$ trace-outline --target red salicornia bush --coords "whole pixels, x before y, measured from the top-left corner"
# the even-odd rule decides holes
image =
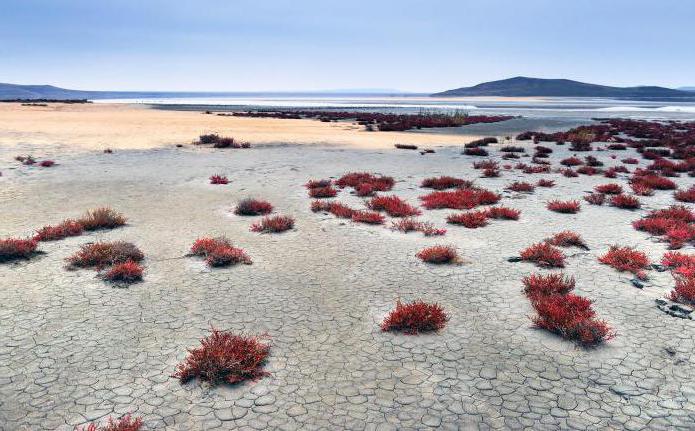
[[[109,266],[127,262],[128,261],[138,262],[144,259],[144,255],[134,244],[122,241],[117,241],[113,242],[101,242],[91,243],[83,245],[79,251],[66,259],[70,267],[90,268],[93,267],[99,269]]]
[[[327,179],[321,179],[319,180],[309,180],[305,185],[306,189],[318,188],[322,188],[326,187],[331,186],[332,182],[331,180]]]
[[[251,198],[247,198],[240,201],[235,208],[234,213],[238,215],[248,216],[263,215],[269,214],[273,210],[273,206],[269,202],[261,200]]]
[[[440,264],[451,263],[456,263],[460,260],[457,251],[451,246],[438,245],[425,248],[416,254],[416,256],[426,263]]]
[[[621,186],[618,184],[613,183],[609,183],[609,184],[598,185],[594,187],[594,189],[597,193],[608,194],[612,194],[616,195],[621,194],[623,190]]]
[[[558,295],[538,296],[531,301],[537,315],[532,319],[535,326],[557,334],[567,339],[576,341],[585,346],[591,346],[614,338],[615,334],[605,321],[595,320],[595,313],[591,306],[591,300],[580,296],[569,293],[564,295]]]
[[[353,211],[351,217],[352,221],[355,222],[369,224],[383,224],[385,220],[384,216],[378,213],[369,211]]]
[[[224,185],[229,183],[228,178],[225,176],[217,174],[216,174],[214,175],[213,175],[209,178],[210,182],[210,184],[219,185]]]
[[[506,207],[491,207],[486,210],[486,214],[488,218],[496,219],[511,220],[518,220],[522,211]]]
[[[604,204],[605,200],[605,196],[604,194],[596,193],[591,193],[585,196],[584,195],[584,200],[588,202],[589,204],[593,205],[597,205],[599,206]]]
[[[488,217],[486,211],[470,211],[472,212],[461,213],[449,215],[447,218],[447,223],[459,225],[462,225],[467,228],[476,228],[486,226],[488,223]]]
[[[376,196],[367,202],[367,207],[372,210],[377,211],[384,211],[393,217],[407,217],[421,214],[421,211],[410,205],[405,201],[397,196],[393,195],[389,196]]]
[[[669,296],[670,300],[694,306],[695,306],[695,277],[692,275],[688,276],[684,276],[680,274],[674,274],[675,282],[675,286]]]
[[[637,209],[641,207],[641,203],[640,203],[639,199],[633,196],[624,194],[617,194],[611,198],[610,202],[612,206],[623,209]]]
[[[372,191],[387,191],[391,189],[395,183],[394,179],[392,177],[380,176],[365,172],[353,172],[344,175],[336,181],[336,185],[340,187],[340,188],[351,187],[356,190],[363,184],[369,184]]]
[[[684,202],[691,203],[695,203],[695,185],[693,186],[692,186],[686,190],[680,190],[674,193],[674,198],[679,201]]]
[[[84,229],[82,224],[79,221],[68,219],[57,225],[53,225],[45,226],[37,231],[34,239],[38,241],[51,241],[63,239],[67,237],[78,236],[82,234]]]
[[[446,234],[446,229],[436,228],[432,223],[419,221],[412,218],[404,218],[392,223],[391,229],[406,233],[413,231],[417,231],[422,232],[424,236],[440,236]]]
[[[535,186],[529,183],[525,182],[514,182],[512,183],[505,188],[508,190],[518,192],[533,192],[535,188]]]
[[[646,274],[644,271],[649,264],[649,260],[645,253],[633,249],[629,247],[625,247],[611,246],[608,252],[599,258],[599,262],[610,266],[622,272],[624,271],[633,273],[638,277],[644,279],[646,278]]]
[[[118,282],[131,283],[142,280],[143,271],[143,267],[137,263],[129,259],[128,261],[121,263],[115,265],[103,275],[104,279],[109,281]]]
[[[395,309],[389,312],[381,325],[382,331],[400,331],[409,334],[415,334],[423,332],[437,331],[445,327],[446,323],[449,319],[442,307],[435,303],[431,304],[418,300],[411,303],[404,304],[397,300]]]
[[[562,165],[570,167],[575,166],[583,165],[584,163],[580,158],[576,157],[573,156],[562,160],[560,162]]]
[[[462,179],[449,176],[443,176],[439,177],[433,177],[424,179],[421,184],[421,187],[426,188],[430,188],[438,190],[442,190],[450,188],[468,188],[472,186],[472,182],[467,180]]]
[[[451,191],[436,191],[420,197],[425,208],[430,209],[448,208],[453,209],[471,209],[479,205],[490,205],[498,202],[502,197],[488,190],[480,189],[472,189],[462,189]]]
[[[314,187],[308,189],[309,196],[313,198],[331,198],[337,196],[337,190],[330,185],[323,187]]]
[[[530,298],[541,296],[556,295],[563,295],[572,291],[575,286],[575,278],[566,276],[562,273],[555,273],[546,275],[538,274],[533,274],[524,278],[523,280],[524,288],[524,293]]]
[[[578,247],[585,249],[589,249],[588,248],[582,237],[578,233],[570,231],[562,231],[545,240],[547,242],[556,246],[565,247],[569,247],[573,246]]]
[[[555,186],[555,182],[552,180],[545,179],[541,179],[537,182],[537,186],[540,187],[550,188]]]
[[[555,200],[547,202],[547,208],[552,211],[562,213],[571,213],[573,214],[579,212],[581,207],[579,201],[574,200],[570,201],[564,201]]]
[[[81,217],[78,221],[86,231],[91,231],[103,229],[112,229],[126,224],[127,219],[123,215],[108,207],[103,207],[88,211],[85,215]]]
[[[283,232],[293,228],[295,221],[293,217],[278,215],[276,216],[272,216],[264,217],[260,222],[252,224],[250,230],[254,232],[267,233],[272,233]]]
[[[79,431],[137,431],[141,430],[143,423],[143,419],[140,417],[134,418],[129,414],[128,414],[119,419],[114,419],[109,416],[108,423],[101,426],[99,426],[95,423],[89,423],[86,427],[78,428]]]
[[[0,262],[2,262],[20,259],[28,259],[34,254],[37,248],[38,244],[35,239],[27,239],[7,238],[5,239],[0,239]]]
[[[522,260],[532,262],[541,267],[564,267],[565,256],[561,250],[546,242],[542,242],[533,245],[521,251],[520,256]]]
[[[214,385],[225,383],[233,384],[248,380],[255,380],[269,374],[263,370],[263,366],[270,352],[270,345],[263,342],[259,337],[238,335],[211,327],[211,334],[201,340],[199,347],[188,350],[188,355],[183,363],[179,364],[173,376],[184,383],[196,378]]]
[[[240,263],[247,264],[253,263],[250,258],[243,249],[235,247],[224,237],[215,238],[205,237],[196,240],[191,248],[190,252],[192,255],[204,257],[207,264],[212,267],[221,267]]]

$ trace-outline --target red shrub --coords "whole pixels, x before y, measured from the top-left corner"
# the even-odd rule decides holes
[[[449,318],[441,306],[435,303],[431,304],[419,300],[411,303],[404,304],[397,300],[395,309],[389,312],[381,325],[382,331],[401,331],[407,334],[415,334],[422,332],[436,331],[444,328]]]
[[[129,259],[128,261],[114,265],[112,268],[103,275],[104,279],[109,281],[130,283],[142,280],[143,271],[143,267],[137,263]]]
[[[383,224],[385,220],[384,216],[376,212],[366,211],[353,211],[351,218],[353,222],[363,223],[368,224]]]
[[[306,189],[321,188],[331,186],[332,182],[331,180],[327,179],[322,179],[320,180],[309,180],[305,185]]]
[[[195,378],[208,382],[214,385],[222,383],[234,384],[247,380],[255,380],[269,374],[262,368],[270,352],[270,345],[263,343],[259,337],[238,335],[225,331],[221,331],[213,327],[210,335],[202,339],[199,347],[188,349],[188,355],[183,363],[179,364],[172,377],[178,378],[181,382],[185,383]]]
[[[653,235],[665,235],[667,231],[673,227],[675,223],[674,220],[662,217],[647,217],[633,222],[633,227],[637,230],[641,231],[645,231]]]
[[[212,267],[217,267],[240,263],[247,264],[251,264],[252,262],[249,256],[242,249],[234,247],[226,238],[222,237],[216,238],[204,237],[196,240],[190,250],[191,255],[205,257],[206,263]]]
[[[653,189],[660,190],[673,190],[677,188],[676,184],[672,180],[658,175],[652,174],[639,175],[635,174],[630,181],[633,184],[639,184]]]
[[[415,255],[424,262],[436,264],[456,263],[460,260],[457,251],[451,246],[445,246],[440,245],[424,248]]]
[[[482,189],[461,189],[453,191],[436,191],[419,198],[423,201],[423,206],[428,209],[444,208],[459,209],[471,209],[479,205],[483,205],[494,204],[500,200],[501,196],[490,191]]]
[[[464,155],[477,156],[487,156],[490,154],[485,149],[478,147],[474,147],[472,148],[465,148],[463,152]]]
[[[583,165],[584,163],[580,158],[576,157],[572,157],[566,158],[560,161],[561,164],[568,167],[577,166]]]
[[[670,219],[676,221],[687,222],[685,223],[695,222],[695,213],[687,207],[683,205],[672,205],[669,207],[664,209],[656,210],[651,211],[646,217],[653,218],[665,218]]]
[[[623,190],[621,186],[618,184],[613,183],[609,183],[609,184],[598,185],[594,187],[594,190],[598,193],[607,194],[611,194],[616,195],[621,194]]]
[[[648,186],[645,185],[640,183],[634,183],[630,185],[634,193],[641,196],[651,196],[654,194],[654,190]]]
[[[514,182],[512,183],[505,188],[509,190],[517,192],[533,192],[535,188],[536,187],[531,184],[526,182]]]
[[[666,233],[666,237],[670,244],[670,248],[675,249],[680,248],[687,243],[695,239],[695,227],[684,223],[677,223],[669,229]]]
[[[670,293],[669,298],[673,301],[695,306],[695,277],[686,277],[678,275],[675,278],[675,286],[672,292]]]
[[[552,180],[545,179],[541,179],[537,182],[536,186],[541,187],[550,188],[555,186],[555,182]]]
[[[40,162],[39,161],[39,166],[44,167],[51,167],[55,165],[56,163],[52,160],[44,160]]]
[[[407,202],[395,195],[389,196],[380,196],[374,197],[366,203],[368,208],[375,211],[384,211],[393,217],[405,217],[409,216],[420,215],[421,211],[411,206]]]
[[[528,174],[549,173],[550,171],[550,167],[546,165],[543,165],[539,166],[527,166],[527,167],[523,169],[523,173]]]
[[[585,196],[584,195],[584,200],[588,202],[589,204],[594,205],[603,205],[605,201],[605,195],[596,193],[591,193]]]
[[[432,223],[419,221],[411,218],[405,218],[394,222],[393,221],[391,229],[406,233],[413,231],[417,231],[421,232],[426,236],[438,236],[446,234],[446,229],[441,229],[435,228]]]
[[[579,201],[574,200],[572,201],[564,201],[555,200],[547,202],[547,208],[552,211],[562,213],[571,213],[573,214],[579,212],[581,208]]]
[[[247,198],[240,201],[235,208],[234,213],[238,215],[248,216],[263,215],[269,214],[273,210],[273,206],[269,202],[250,198]]]
[[[588,249],[588,248],[582,237],[578,233],[570,231],[562,231],[545,240],[547,242],[555,246],[566,247],[571,247],[573,246]]]
[[[647,278],[644,269],[649,265],[649,261],[646,255],[642,252],[633,249],[629,247],[625,247],[611,246],[608,252],[599,258],[599,262],[610,266],[622,272],[625,271],[630,272],[641,278]]]
[[[351,208],[345,205],[338,202],[334,202],[330,204],[329,212],[339,218],[346,218],[351,219],[355,211]]]
[[[327,201],[315,200],[311,202],[311,211],[314,212],[329,211],[331,207],[331,205],[335,202],[331,201]]]
[[[86,427],[78,428],[78,431],[139,431],[142,427],[143,423],[143,419],[139,417],[133,419],[130,414],[128,414],[117,420],[115,420],[111,417],[108,418],[108,423],[102,426],[98,426],[96,423],[89,423]]]
[[[308,189],[309,196],[313,198],[331,198],[337,196],[337,190],[331,186],[327,186],[325,187],[316,187]]]
[[[357,196],[364,197],[368,196],[372,196],[375,194],[375,190],[374,186],[370,183],[363,183],[358,185],[355,189]]]
[[[639,160],[635,158],[625,158],[620,161],[625,164],[639,164]]]
[[[531,302],[537,314],[532,321],[537,327],[548,330],[570,340],[574,340],[585,346],[590,346],[614,338],[615,334],[604,321],[594,320],[595,313],[591,307],[591,300],[571,293],[564,295],[539,296]]]
[[[565,256],[561,250],[545,242],[534,244],[521,252],[520,256],[522,260],[532,262],[541,267],[564,267],[564,262]]]
[[[474,169],[498,169],[498,163],[492,159],[488,159],[488,160],[477,161],[473,162],[473,165]]]
[[[351,187],[357,190],[361,184],[367,183],[371,185],[373,191],[386,191],[391,190],[395,182],[392,177],[378,176],[365,172],[352,172],[344,175],[335,182],[340,188]]]
[[[501,195],[495,193],[491,191],[483,189],[477,189],[477,198],[480,205],[492,205],[496,203],[501,199]]]
[[[547,275],[535,274],[523,278],[524,292],[528,298],[534,298],[539,296],[558,295],[563,295],[568,293],[574,289],[575,285],[575,281],[574,277],[567,277],[562,274],[564,273],[556,273]]]
[[[619,194],[612,197],[610,202],[612,206],[624,209],[637,209],[641,207],[641,203],[636,197],[628,195],[623,194]]]
[[[589,166],[582,166],[578,168],[577,168],[576,172],[580,174],[586,175],[590,176],[598,174],[600,171],[597,169],[593,167]]]
[[[99,242],[84,244],[78,252],[66,259],[70,267],[75,267],[88,268],[93,267],[100,269],[109,266],[127,262],[129,261],[138,262],[144,259],[144,255],[134,244],[122,241],[117,241],[113,242]]]
[[[227,177],[222,175],[216,174],[214,175],[213,175],[209,178],[210,182],[210,184],[219,185],[225,185],[229,183],[229,181]]]
[[[690,255],[678,252],[671,252],[673,251],[665,253],[661,261],[662,265],[666,266],[670,268],[691,267],[695,268],[695,255]]]
[[[83,227],[81,223],[75,220],[69,219],[57,225],[51,226],[45,226],[38,230],[33,238],[37,241],[50,241],[59,240],[67,237],[78,236],[83,233]]]
[[[108,207],[100,208],[88,211],[84,216],[77,220],[82,226],[85,231],[92,231],[102,229],[112,229],[126,224],[127,219],[121,214]]]
[[[491,207],[486,210],[486,214],[488,218],[497,219],[514,220],[518,220],[522,211],[506,207]]]
[[[695,184],[686,190],[679,190],[674,193],[674,198],[679,201],[684,202],[691,203],[695,203]]]
[[[563,169],[560,171],[565,177],[570,178],[578,177],[578,173],[573,170],[569,168],[565,168],[567,169]]]
[[[430,188],[438,190],[442,190],[450,188],[470,188],[473,182],[466,180],[449,176],[442,176],[440,177],[433,177],[424,179],[421,184],[421,187],[426,188]]]
[[[488,168],[483,170],[483,177],[490,178],[495,178],[500,176],[500,172],[499,169]]]
[[[474,211],[463,213],[449,215],[447,218],[447,223],[453,224],[462,225],[467,228],[476,228],[485,226],[488,224],[487,219],[487,211]]]
[[[31,257],[37,249],[38,243],[36,239],[25,239],[7,238],[5,239],[0,239],[0,262],[2,262],[20,259],[26,259]]]
[[[254,232],[265,233],[274,233],[283,232],[293,228],[295,220],[291,217],[287,216],[278,215],[276,216],[270,216],[264,217],[261,221],[251,225],[250,230]]]

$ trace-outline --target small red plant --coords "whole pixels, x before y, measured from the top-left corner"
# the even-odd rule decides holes
[[[131,283],[142,280],[143,271],[143,267],[137,263],[129,259],[128,261],[121,263],[115,265],[103,275],[103,278],[108,281],[117,282]]]
[[[579,158],[574,156],[561,160],[560,163],[565,166],[570,167],[583,165],[585,163]]]
[[[686,190],[679,190],[674,193],[674,198],[681,202],[691,203],[695,203],[695,184]]]
[[[449,176],[443,176],[439,177],[433,177],[424,179],[421,184],[421,187],[426,188],[431,188],[437,190],[442,190],[450,188],[468,188],[472,186],[472,182],[467,180],[462,179]]]
[[[690,225],[683,223],[677,223],[666,232],[666,236],[671,248],[676,249],[683,247],[687,243],[695,239],[695,226]]]
[[[421,211],[410,205],[405,201],[397,196],[393,195],[389,196],[380,196],[374,197],[366,203],[368,208],[374,211],[384,211],[393,217],[407,217],[421,214]]]
[[[585,196],[584,195],[584,200],[588,202],[589,204],[593,205],[597,205],[599,206],[604,204],[605,200],[605,195],[598,193],[591,193]]]
[[[496,219],[511,220],[518,220],[522,211],[506,207],[491,207],[486,210],[486,214],[488,218]]]
[[[498,169],[499,163],[491,159],[487,159],[489,160],[474,161],[473,164],[474,169]]]
[[[539,187],[550,188],[555,186],[555,182],[553,180],[545,179],[541,179],[537,182],[537,186]]]
[[[332,202],[328,211],[334,215],[339,218],[344,218],[351,219],[353,215],[356,211],[349,207],[345,205],[338,202]]]
[[[588,249],[586,244],[582,237],[578,233],[571,231],[562,231],[545,240],[550,244],[561,247],[572,247],[572,246],[581,248]]]
[[[241,263],[249,265],[253,262],[243,249],[233,247],[231,243],[224,237],[214,238],[204,237],[196,240],[190,250],[191,255],[204,257],[207,264],[212,267],[221,267]]]
[[[574,277],[568,277],[561,273],[555,273],[553,274],[544,275],[538,274],[533,274],[523,279],[524,291],[527,297],[534,298],[539,296],[560,295],[564,295],[572,291],[575,287],[575,281]]]
[[[351,217],[353,222],[369,224],[383,224],[385,220],[384,216],[376,212],[366,211],[353,211]]]
[[[633,227],[637,230],[644,231],[656,236],[665,235],[668,230],[675,226],[677,222],[671,219],[663,217],[647,217],[633,222]]]
[[[52,167],[56,164],[55,161],[51,160],[44,160],[40,162],[39,161],[39,166],[44,167]]]
[[[561,170],[562,175],[568,178],[571,178],[578,177],[579,174],[575,171],[570,168],[566,168]]]
[[[483,170],[483,177],[488,178],[495,178],[500,176],[500,169],[487,168]]]
[[[673,301],[691,305],[695,305],[695,277],[692,276],[688,277],[677,275],[675,277],[675,287],[668,297]]]
[[[222,175],[216,174],[214,175],[213,175],[209,178],[210,182],[210,184],[219,185],[225,185],[229,183],[229,181],[227,177]]]
[[[37,240],[33,239],[27,239],[8,238],[4,239],[0,239],[0,262],[10,261],[20,259],[29,259],[36,251],[38,244]]]
[[[579,174],[591,176],[598,174],[600,172],[597,168],[590,166],[582,166],[578,168],[577,167],[576,172]]]
[[[275,233],[287,231],[293,228],[295,221],[293,217],[278,215],[276,216],[269,216],[265,217],[259,222],[251,225],[250,230],[254,232],[265,233]]]
[[[84,216],[77,220],[82,226],[85,231],[91,231],[103,229],[112,229],[126,224],[127,220],[123,215],[108,207],[103,207],[88,211]]]
[[[441,306],[435,303],[431,304],[419,300],[411,303],[404,304],[397,300],[395,309],[389,312],[381,325],[382,331],[401,331],[407,334],[416,334],[422,332],[436,331],[444,328],[449,318]]]
[[[451,246],[438,245],[425,248],[417,253],[416,256],[426,263],[439,264],[452,263],[456,263],[460,261],[457,251]]]
[[[561,250],[546,242],[542,242],[533,245],[521,251],[520,256],[522,260],[532,262],[541,267],[564,267],[565,261],[565,256]]]
[[[449,215],[447,218],[447,223],[459,225],[462,225],[467,228],[477,228],[485,226],[488,224],[487,218],[488,220],[487,212],[483,210],[479,211],[474,211]]]
[[[554,200],[547,203],[547,208],[552,211],[562,213],[571,213],[573,214],[579,212],[581,207],[579,201],[574,200],[570,201],[564,201]]]
[[[99,426],[95,423],[91,423],[84,427],[78,428],[78,431],[139,431],[143,425],[143,420],[141,417],[133,418],[129,413],[119,419],[115,419],[111,417],[108,418],[108,423],[102,426]]]
[[[517,192],[532,192],[535,190],[535,186],[529,183],[525,182],[514,182],[512,183],[505,188],[509,190]]]
[[[658,190],[673,190],[677,188],[676,184],[671,180],[662,176],[654,174],[649,174],[639,175],[635,174],[630,181],[633,184],[640,184],[647,187]]]
[[[378,176],[365,172],[353,172],[344,175],[334,183],[341,188],[351,187],[357,190],[361,184],[367,183],[372,186],[373,191],[387,191],[391,189],[395,183],[394,179],[392,177]]]
[[[113,242],[101,242],[89,243],[82,246],[78,252],[66,259],[70,268],[95,268],[100,269],[105,267],[130,261],[139,262],[144,259],[144,254],[134,244],[122,241],[117,241]]]
[[[656,210],[650,212],[647,217],[654,218],[664,218],[687,223],[695,222],[695,213],[687,207],[683,205],[672,205],[669,207],[664,209]]]
[[[611,246],[608,252],[599,258],[599,262],[610,266],[621,272],[625,271],[633,273],[639,278],[646,279],[646,274],[644,271],[649,264],[649,261],[646,255],[642,252],[633,249],[629,247],[625,247]]]
[[[488,190],[480,189],[461,189],[453,191],[436,191],[420,197],[425,208],[430,209],[446,208],[455,209],[471,209],[479,205],[490,205],[499,201],[501,196]]]
[[[310,207],[312,212],[316,212],[329,211],[333,202],[334,201],[327,201],[315,200],[311,202],[311,207]]]
[[[63,239],[67,237],[78,236],[82,234],[84,229],[81,223],[75,220],[68,219],[57,225],[50,226],[45,226],[38,230],[33,238],[38,241],[53,241]]]
[[[636,195],[643,196],[652,196],[654,193],[654,189],[644,184],[640,183],[634,183],[630,185],[630,186],[633,191]]]
[[[172,377],[178,378],[183,384],[195,378],[215,385],[222,383],[234,384],[248,380],[256,380],[269,374],[262,369],[270,353],[270,345],[262,342],[259,337],[238,335],[225,331],[219,330],[213,327],[210,335],[202,339],[199,347],[188,349],[188,355],[182,364],[178,365]]]
[[[641,207],[641,203],[640,203],[639,199],[633,196],[624,194],[619,194],[612,197],[610,202],[612,206],[623,209],[637,209]]]
[[[331,186],[332,182],[331,180],[327,179],[321,179],[319,180],[309,180],[305,185],[306,189],[321,188]]]
[[[363,183],[358,185],[355,189],[357,196],[363,197],[372,196],[375,194],[375,190],[374,186],[370,183]]]
[[[419,221],[412,218],[404,218],[392,223],[391,229],[406,233],[414,231],[422,232],[426,236],[438,236],[446,234],[446,229],[442,229],[436,228],[432,223]]]
[[[625,158],[621,160],[622,163],[627,164],[639,164],[639,160],[635,158]]]
[[[609,184],[598,185],[594,187],[594,190],[598,193],[616,195],[621,194],[623,190],[621,186],[618,184],[613,183],[609,183]]]
[[[684,253],[670,251],[665,253],[662,259],[661,263],[665,266],[674,269],[685,267],[690,267],[695,269],[695,255],[684,254]]]
[[[308,189],[309,196],[313,198],[331,198],[337,196],[337,190],[330,185],[323,187],[314,187]]]
[[[269,214],[273,210],[273,206],[268,202],[263,200],[259,200],[250,198],[247,198],[240,201],[235,208],[234,213],[238,215],[248,216],[263,215]]]

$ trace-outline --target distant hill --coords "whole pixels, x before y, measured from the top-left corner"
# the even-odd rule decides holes
[[[679,90],[693,92],[695,92],[695,87],[681,87],[677,89]]]
[[[488,82],[469,87],[464,87],[433,94],[431,96],[490,96],[523,97],[541,96],[550,97],[575,97],[648,98],[693,97],[692,93],[685,91],[653,86],[625,87],[614,87],[585,83],[564,79],[547,79],[523,77],[516,77],[508,79]]]
[[[75,99],[83,99],[88,97],[89,92],[65,89],[49,85],[18,85],[14,84],[0,83],[0,99],[54,99],[58,100]]]

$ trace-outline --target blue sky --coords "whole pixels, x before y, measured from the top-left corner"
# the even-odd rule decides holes
[[[490,0],[430,1],[232,0],[165,1],[155,0],[0,0],[0,82],[31,84],[47,83],[69,88],[103,90],[259,91],[344,89],[349,88],[391,88],[413,91],[436,91],[515,76],[559,77],[611,85],[634,85],[695,86],[695,1],[685,0]]]

